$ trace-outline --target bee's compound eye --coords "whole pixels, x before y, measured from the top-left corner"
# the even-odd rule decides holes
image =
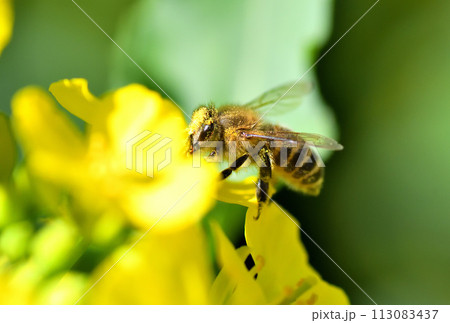
[[[214,129],[214,125],[213,124],[209,124],[204,126],[199,136],[199,141],[202,141],[206,139],[211,136],[212,133]]]
[[[203,132],[208,133],[206,134],[210,134],[213,131],[214,127],[214,125],[212,124],[207,124],[209,125],[205,125],[203,129]]]

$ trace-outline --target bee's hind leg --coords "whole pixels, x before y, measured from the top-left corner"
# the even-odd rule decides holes
[[[235,171],[239,168],[246,162],[250,155],[246,154],[236,159],[229,168],[224,169],[221,173],[221,179],[223,180],[230,176],[231,175],[233,171]]]
[[[269,185],[272,175],[272,171],[270,155],[266,152],[262,151],[262,159],[265,165],[261,165],[259,168],[259,177],[256,190],[256,194],[258,205],[257,214],[255,220],[259,219],[263,206],[268,202],[269,198]]]

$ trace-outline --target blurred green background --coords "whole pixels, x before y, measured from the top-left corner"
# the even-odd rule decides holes
[[[325,187],[319,198],[307,198],[283,188],[274,198],[299,219],[305,231],[379,304],[450,304],[450,200],[448,196],[450,192],[450,90],[450,2],[442,0],[424,2],[420,0],[381,0],[373,9],[305,78],[315,83],[315,91],[305,99],[305,106],[290,114],[277,116],[273,119],[296,130],[316,132],[339,138],[345,147],[344,151],[334,154],[327,163]],[[133,1],[79,0],[78,4],[189,114],[197,105],[212,100],[217,103],[243,103],[271,87],[296,79],[350,27],[375,1],[358,0],[336,1],[226,1],[137,0]],[[9,114],[12,94],[23,86],[34,84],[47,88],[50,83],[63,78],[82,77],[88,79],[92,91],[97,94],[133,82],[138,82],[159,90],[70,0],[17,0],[15,4],[15,22],[13,39],[0,58],[0,110]],[[354,304],[371,304],[370,300],[311,242],[303,236],[314,267],[329,281],[344,288]],[[209,216],[218,219],[237,246],[242,242],[244,208],[219,203]]]

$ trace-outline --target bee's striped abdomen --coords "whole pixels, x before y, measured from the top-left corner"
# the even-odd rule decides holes
[[[295,189],[311,195],[317,195],[320,191],[322,185],[324,172],[322,162],[319,156],[309,148],[300,143],[297,147],[288,147],[286,148],[274,147],[272,151],[273,153],[274,164],[276,165],[275,169],[276,175],[280,177],[291,186]],[[285,152],[281,151],[285,148]]]

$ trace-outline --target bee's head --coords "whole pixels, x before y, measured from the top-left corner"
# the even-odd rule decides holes
[[[200,142],[205,141],[213,141],[218,140],[219,127],[218,118],[218,112],[214,106],[210,105],[211,106],[201,106],[193,112],[191,122],[188,127],[189,139],[189,152],[191,154],[200,148]]]

